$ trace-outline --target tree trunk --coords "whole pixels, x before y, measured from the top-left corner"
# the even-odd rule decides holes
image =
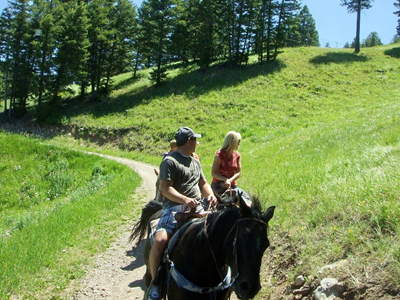
[[[8,53],[7,51],[6,64],[6,70],[4,84],[5,82],[4,97],[4,114],[7,110],[7,105],[8,91],[9,81],[8,83],[9,73],[8,62],[9,60]],[[11,102],[10,104],[10,111],[11,109]]]
[[[84,99],[86,86],[86,82],[84,78],[81,83],[80,94],[81,99]]]
[[[361,0],[358,0],[357,15],[357,22],[356,31],[355,48],[355,52],[356,54],[360,52],[360,27],[361,9]]]

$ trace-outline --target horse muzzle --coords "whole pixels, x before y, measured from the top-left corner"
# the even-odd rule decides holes
[[[255,283],[244,281],[240,282],[236,280],[234,288],[235,292],[239,299],[245,300],[252,299],[256,296],[259,291],[260,291],[261,287],[260,283]]]

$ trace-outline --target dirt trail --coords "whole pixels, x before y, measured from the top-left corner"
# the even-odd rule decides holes
[[[128,242],[129,235],[133,225],[132,221],[128,221],[126,225],[121,229],[121,233],[117,239],[106,252],[97,257],[94,270],[89,270],[84,278],[74,287],[70,299],[78,300],[90,300],[109,299],[122,300],[143,299],[145,285],[143,279],[145,268],[143,260],[143,241],[137,248]],[[154,197],[156,177],[154,173],[154,167],[143,163],[121,158],[104,155],[99,156],[115,160],[132,168],[142,177],[142,185],[138,188],[136,196],[138,200],[144,203]]]
[[[130,220],[121,230],[121,233],[117,239],[106,252],[98,256],[95,263],[95,268],[88,271],[86,275],[79,283],[75,283],[66,291],[68,295],[67,298],[75,300],[99,300],[104,299],[117,300],[122,300],[143,299],[145,288],[143,277],[145,270],[143,258],[143,251],[144,241],[137,247],[132,248],[132,244],[128,242],[129,235],[133,225]],[[92,153],[88,153],[98,155],[106,158],[115,160],[132,168],[142,177],[142,184],[138,189],[136,195],[139,201],[145,203],[154,197],[156,177],[154,173],[154,167],[146,164],[127,159]],[[237,300],[236,295],[232,295],[230,300]]]

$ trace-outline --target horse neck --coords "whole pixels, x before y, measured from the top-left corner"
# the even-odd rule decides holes
[[[216,218],[214,223],[209,228],[211,229],[208,234],[209,243],[210,247],[213,252],[215,256],[216,263],[221,267],[226,263],[226,256],[232,253],[232,246],[226,244],[228,235],[234,234],[234,228],[237,221],[239,217],[239,213],[234,209],[230,209],[230,210],[223,213]]]

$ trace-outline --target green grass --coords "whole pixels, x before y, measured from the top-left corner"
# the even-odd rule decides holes
[[[139,208],[139,204],[132,201],[131,196],[141,180],[132,170],[115,162],[78,152],[45,145],[38,140],[19,136],[0,133],[1,176],[0,181],[0,259],[1,263],[0,274],[0,299],[6,299],[12,295],[19,295],[28,299],[41,299],[48,297],[48,293],[54,296],[66,287],[71,280],[83,276],[85,266],[90,264],[90,259],[96,253],[104,251],[115,236],[115,231],[122,222],[133,215]]]
[[[277,209],[271,224],[271,234],[288,232],[292,244],[298,249],[297,258],[302,264],[298,265],[293,275],[316,275],[319,268],[342,259],[348,262],[341,272],[351,275],[355,282],[367,282],[372,275],[400,286],[400,243],[397,238],[400,228],[399,192],[400,188],[399,164],[400,144],[400,44],[363,49],[360,55],[354,55],[351,49],[301,48],[285,49],[276,62],[269,64],[256,64],[256,57],[251,57],[248,65],[238,69],[229,69],[217,64],[207,72],[201,72],[192,64],[169,70],[168,82],[158,89],[151,87],[144,70],[136,81],[127,73],[114,78],[115,91],[100,103],[83,102],[79,100],[66,101],[62,113],[54,114],[52,118],[73,129],[79,138],[75,140],[65,133],[54,139],[51,143],[84,149],[93,149],[94,137],[101,136],[108,142],[95,150],[158,164],[177,128],[185,125],[204,135],[197,150],[206,175],[209,179],[214,152],[222,145],[224,135],[230,130],[239,131],[243,137],[241,148],[243,171],[238,185],[253,194],[259,195],[265,206],[276,205]],[[368,272],[363,269],[362,265],[368,265]]]

